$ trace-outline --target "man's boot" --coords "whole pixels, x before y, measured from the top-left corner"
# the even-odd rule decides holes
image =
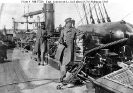
[[[32,53],[32,55],[36,55],[37,54],[34,50]]]
[[[34,51],[33,50],[31,57],[32,58],[35,60],[37,59],[37,53]]]

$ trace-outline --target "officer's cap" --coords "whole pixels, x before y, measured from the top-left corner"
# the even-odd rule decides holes
[[[72,18],[69,18],[65,19],[65,21],[66,23],[71,22],[72,22]]]

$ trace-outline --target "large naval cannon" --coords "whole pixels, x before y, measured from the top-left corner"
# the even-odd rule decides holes
[[[133,47],[132,40],[132,35],[133,31],[131,26],[130,26],[124,21],[121,21],[117,22],[110,22],[101,24],[97,24],[97,25],[92,24],[80,26],[77,28],[82,31],[85,31],[86,34],[84,34],[83,39],[83,53],[85,58],[86,56],[86,64],[85,71],[87,71],[87,73],[93,76],[100,77],[110,73],[116,70],[120,69],[120,66],[118,66],[118,62],[122,62],[127,63],[131,61],[132,59],[132,45]]]
[[[93,83],[98,84],[96,83],[95,83],[97,79],[107,75],[122,68],[123,66],[119,64],[121,63],[126,64],[130,64],[132,61],[132,46],[133,46],[132,42],[132,38],[133,28],[124,21],[120,21],[116,22],[111,22],[99,24],[92,24],[84,25],[77,27],[80,31],[84,32],[84,34],[81,40],[79,41],[82,41],[80,45],[82,45],[82,48],[78,46],[80,44],[77,44],[78,50],[82,50],[83,56],[81,62],[80,60],[79,64],[71,68],[71,70],[69,70],[71,74],[70,78],[66,81],[65,82],[66,84],[70,83],[74,81],[74,78],[76,78],[80,81],[82,82],[86,82],[90,81]],[[63,86],[59,86],[57,88],[59,89]],[[77,39],[78,41],[78,38]]]

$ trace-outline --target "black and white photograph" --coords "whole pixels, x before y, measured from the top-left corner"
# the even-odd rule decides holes
[[[133,4],[132,0],[112,0],[114,1],[108,0],[19,0],[15,3],[16,2],[5,2],[6,0],[0,2],[0,93],[133,93]]]

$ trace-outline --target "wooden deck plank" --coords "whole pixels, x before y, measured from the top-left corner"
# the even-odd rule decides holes
[[[6,86],[2,86],[4,87],[0,87],[0,93],[7,93],[8,91]]]
[[[7,63],[3,63],[4,72],[8,70],[8,68],[7,65],[8,67]]]
[[[31,86],[29,82],[26,82],[29,80],[27,76],[26,76],[19,63],[19,61],[15,61],[14,64],[15,62],[15,68],[14,66],[15,72],[19,80],[19,82],[24,84],[28,89],[32,87]]]
[[[14,69],[17,76],[20,82],[24,82],[28,81],[25,77],[23,70],[22,70],[18,61],[15,61],[14,64],[15,64]]]
[[[13,68],[15,69],[14,74],[15,72],[18,78],[19,82],[25,82],[26,81],[22,74],[20,72],[18,68],[18,67]]]
[[[11,69],[13,70],[10,70],[12,81],[14,83],[19,83],[20,82],[16,73],[15,74],[15,69]]]
[[[8,70],[7,65],[9,64],[6,64],[6,67],[4,64],[4,70],[5,76],[6,84],[12,83],[12,80],[10,74],[10,70]]]
[[[18,83],[19,81],[18,77],[17,77],[16,73],[14,73],[15,70],[14,69],[15,65],[11,62],[6,62],[8,63],[4,63],[3,68],[4,68],[5,78],[7,86],[6,86],[9,93],[11,92],[9,91],[13,91],[16,90],[16,85],[13,83]],[[10,86],[10,84],[11,84],[11,85]]]
[[[18,84],[15,84],[11,85],[7,85],[7,89],[8,93],[22,93],[19,87],[18,88]]]
[[[5,73],[4,72],[0,72],[0,85],[2,85],[6,84],[5,75]]]
[[[3,64],[0,64],[0,72],[4,72]]]
[[[25,81],[29,81],[29,79],[25,74],[23,70],[20,66],[19,64],[17,68],[19,71],[23,76],[25,80]]]
[[[32,84],[31,86],[30,82],[26,82],[31,80],[24,74],[24,73],[21,68],[18,68],[25,81],[25,84],[27,84],[27,88],[32,88]]]
[[[14,85],[7,85],[13,83],[13,81],[11,77],[11,72],[8,67],[9,64],[5,64],[7,65],[4,65],[4,70],[5,76],[7,87],[8,92],[14,90]]]
[[[18,86],[19,82],[25,82],[21,80],[24,80],[24,79],[22,79],[23,77],[21,75],[19,75],[20,72],[18,71],[18,69],[17,69],[17,64],[19,60],[12,60],[12,62],[8,62],[6,65],[5,69],[9,74],[12,81],[11,81],[12,82],[12,85],[7,85],[8,92],[7,93],[21,93],[20,90],[19,86]],[[10,53],[8,54],[8,58],[10,60],[12,59],[12,54]],[[20,79],[21,78],[21,79]]]
[[[12,80],[13,83],[16,83],[21,82],[19,80],[16,72],[15,69],[17,65],[15,62],[11,62],[10,64],[9,62],[10,69],[9,67],[10,71],[9,70]]]
[[[15,86],[13,85],[7,85],[7,88],[8,92],[13,91],[15,88]]]

